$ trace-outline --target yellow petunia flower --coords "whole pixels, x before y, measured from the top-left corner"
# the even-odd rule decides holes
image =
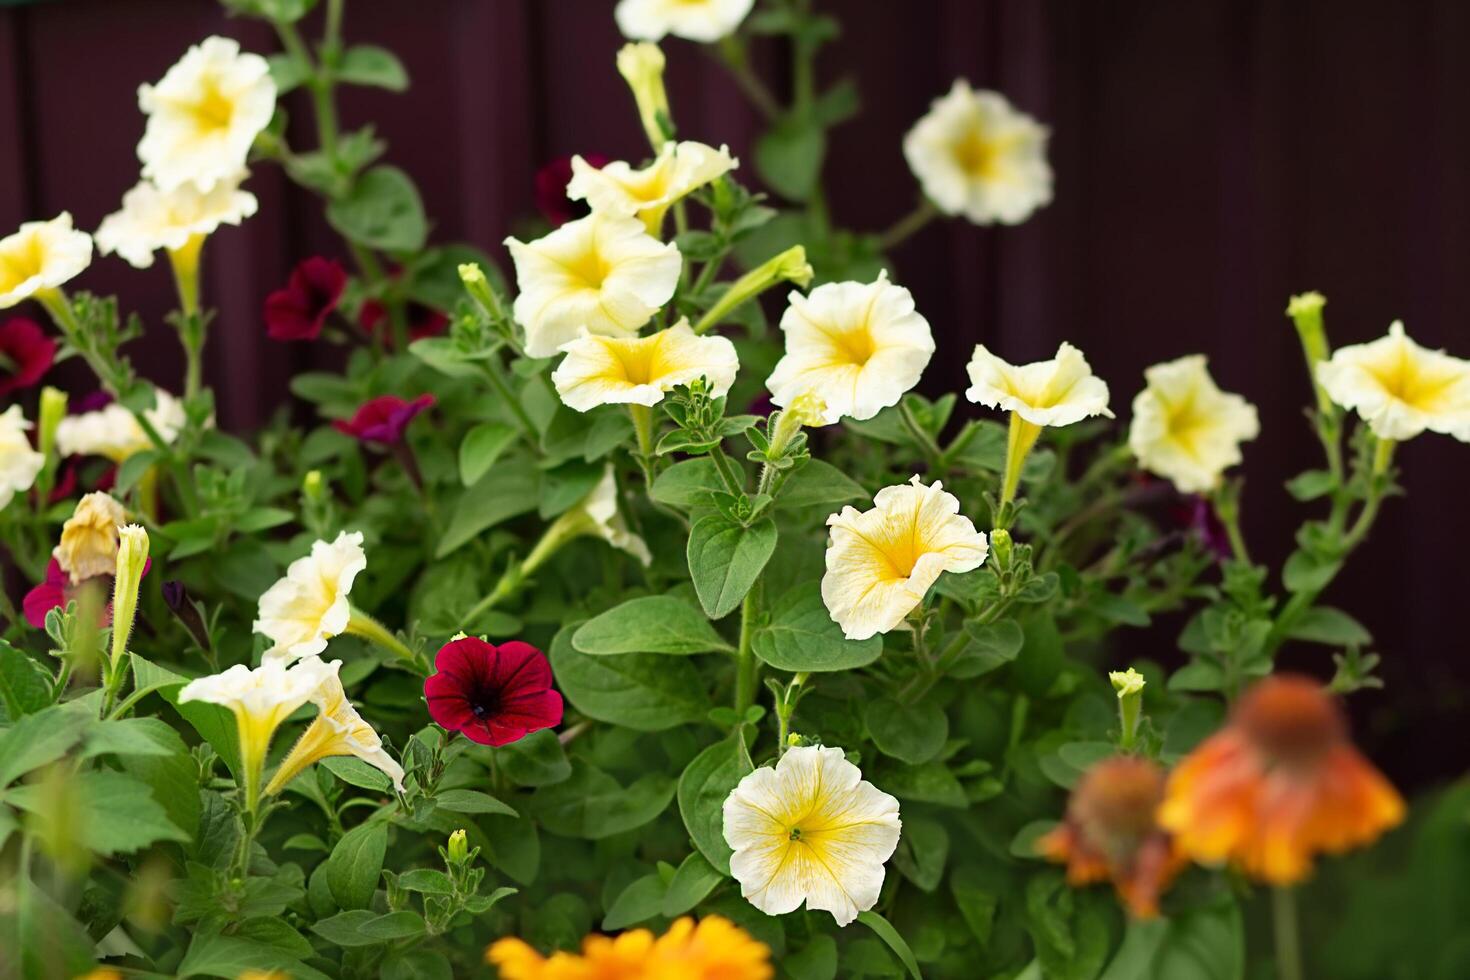
[[[185,184],[166,192],[143,180],[124,195],[121,210],[105,217],[94,236],[101,255],[115,253],[137,269],[152,267],[155,251],[164,250],[172,254],[196,251],[203,239],[223,224],[237,225],[257,211],[258,203],[254,195],[239,188],[245,174],[239,173],[232,179],[219,181],[207,192],[201,192],[194,184]]]
[[[615,18],[620,31],[627,37],[634,40],[657,41],[670,34],[693,41],[704,43],[716,42],[734,32],[752,8],[755,0],[620,0],[615,10]]]
[[[7,506],[16,494],[28,492],[45,463],[45,455],[32,447],[27,431],[33,426],[24,417],[21,406],[13,405],[0,414],[0,510]]]
[[[830,911],[839,926],[847,925],[876,903],[884,877],[884,864],[897,847],[901,829],[898,800],[861,779],[861,772],[837,748],[793,747],[772,767],[761,767],[744,777],[723,803],[723,834],[732,849],[731,873],[741,885],[742,895],[755,907],[772,916],[788,913],[805,903],[808,909]]]
[[[516,320],[526,331],[526,352],[533,357],[549,357],[584,332],[604,336],[632,336],[652,318],[653,314],[673,297],[682,265],[680,253],[672,243],[665,244],[648,235],[642,222],[633,217],[595,213],[585,218],[567,223],[542,238],[526,244],[512,237],[505,240],[515,264],[519,294],[512,309]]]
[[[1183,493],[1205,493],[1217,487],[1226,469],[1241,462],[1240,442],[1252,440],[1260,433],[1256,408],[1239,395],[1222,392],[1209,374],[1205,356],[1194,355],[1149,367],[1145,372],[1147,386],[1133,401],[1133,419],[1129,432],[1129,446],[1142,468],[1171,481]]]
[[[324,651],[329,639],[347,631],[352,612],[348,597],[356,576],[366,568],[367,558],[362,546],[363,533],[343,531],[333,542],[315,541],[309,554],[290,563],[285,576],[272,585],[260,598],[253,630],[273,640],[274,644],[263,656],[264,661],[288,664],[298,659],[314,657]]]
[[[1047,128],[1013,107],[1000,93],[973,90],[967,81],[958,79],[948,94],[934,101],[930,110],[906,135],[903,146],[905,156],[926,197],[945,215],[961,214],[975,224],[1018,224],[1052,199],[1052,172],[1046,158]]]
[[[124,507],[106,492],[96,491],[82,497],[72,515],[63,525],[59,543],[53,551],[53,556],[74,585],[89,577],[114,574],[120,538],[120,529],[127,519]]]
[[[51,220],[23,223],[15,233],[0,240],[0,309],[10,308],[33,296],[41,300],[53,295],[55,290],[82,272],[91,263],[92,239],[85,233],[74,229],[71,214],[64,212]]]
[[[253,53],[242,53],[236,40],[214,36],[190,48],[156,85],[141,85],[138,94],[140,108],[148,117],[145,133],[137,148],[144,177],[166,192],[188,183],[207,193],[218,183],[233,181],[244,168],[255,137],[268,125],[275,111],[276,88],[265,59]]]
[[[1357,413],[1380,439],[1402,441],[1413,437],[1426,430],[1450,435],[1461,441],[1470,442],[1470,362],[1419,345],[1406,335],[1401,321],[1394,321],[1387,336],[1368,343],[1343,347],[1334,352],[1330,359],[1317,365],[1316,378],[1333,402]]]
[[[342,661],[334,661],[325,665],[329,670],[310,699],[321,711],[283,760],[265,790],[266,795],[278,794],[294,778],[315,762],[333,756],[353,756],[375,767],[390,777],[399,793],[403,791],[404,769],[384,750],[381,738],[349,702],[338,675]]]
[[[658,235],[669,206],[700,187],[716,180],[739,165],[724,145],[717,149],[695,141],[671,142],[665,144],[653,162],[639,170],[624,161],[614,161],[600,168],[593,167],[578,155],[572,158],[573,175],[567,186],[567,197],[573,200],[585,200],[594,211],[640,218],[651,235]]]
[[[121,404],[114,402],[99,410],[68,416],[59,421],[55,434],[57,450],[61,456],[78,455],[99,455],[120,464],[136,453],[155,448],[154,444],[133,413]],[[165,444],[171,444],[187,424],[186,414],[182,402],[166,391],[154,388],[154,407],[143,410],[143,415]]]
[[[834,423],[844,416],[863,421],[894,404],[917,383],[936,349],[928,321],[917,312],[910,291],[889,282],[885,271],[872,283],[843,282],[823,284],[804,296],[794,290],[779,325],[785,336],[785,352],[767,382],[774,404],[786,407],[802,394],[813,393],[825,403],[824,423]]]
[[[665,393],[703,377],[709,381],[713,398],[726,395],[740,367],[735,348],[728,339],[717,336],[695,336],[685,319],[674,326],[645,337],[608,337],[587,335],[563,345],[564,359],[551,376],[562,402],[579,413],[608,404],[654,405],[663,400]]]

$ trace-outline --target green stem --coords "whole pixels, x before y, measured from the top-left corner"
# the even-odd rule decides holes
[[[716,444],[711,450],[709,455],[717,470],[728,492],[732,494],[739,494],[744,486],[744,480],[736,475],[734,466],[721,445]]]
[[[721,40],[719,48],[719,58],[729,71],[739,88],[766,120],[774,120],[782,114],[782,107],[762,81],[750,68],[743,39],[739,35],[731,34]]]
[[[1300,980],[1304,978],[1295,894],[1291,887],[1279,886],[1273,889],[1273,916],[1276,950],[1276,980]]]
[[[355,606],[351,608],[349,621],[345,633],[358,636],[382,647],[412,666],[416,670],[426,675],[430,672],[426,663],[381,623]]]
[[[886,252],[896,247],[924,228],[939,216],[939,210],[925,197],[917,207],[883,232],[879,241],[879,249]]]
[[[905,427],[918,444],[931,470],[931,476],[941,476],[943,472],[943,455],[935,440],[919,423],[906,399],[899,401],[899,416]]]
[[[755,700],[758,664],[753,654],[752,643],[760,585],[759,580],[746,595],[741,605],[739,638],[736,656],[736,677],[734,701],[735,711],[742,717]]]
[[[536,436],[536,427],[523,405],[515,396],[506,380],[501,376],[499,363],[488,362],[481,362],[488,380],[515,417],[528,444],[539,453],[540,446]]]

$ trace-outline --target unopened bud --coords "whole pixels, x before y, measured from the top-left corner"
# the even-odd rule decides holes
[[[468,858],[468,848],[466,830],[457,828],[448,838],[448,855],[451,863],[462,863]]]
[[[997,527],[990,532],[990,545],[994,562],[999,569],[1005,570],[1010,567],[1013,554],[1013,541],[1007,529]]]
[[[302,485],[302,492],[305,498],[313,503],[319,503],[324,497],[324,480],[320,470],[311,470],[305,475]]]
[[[38,450],[48,458],[55,443],[56,432],[60,422],[67,412],[68,402],[66,394],[57,388],[46,386],[41,391],[38,415]]]
[[[149,538],[146,531],[139,525],[131,524],[118,529],[119,543],[116,557],[113,602],[113,623],[111,661],[115,668],[126,651],[128,639],[135,619],[139,590],[149,551]]]
[[[669,121],[670,110],[663,77],[666,61],[658,45],[650,42],[627,43],[617,54],[617,68],[633,93],[643,127],[653,149],[658,152],[668,140],[664,124]]]

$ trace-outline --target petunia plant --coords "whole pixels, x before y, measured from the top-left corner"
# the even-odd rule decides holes
[[[939,217],[1013,226],[1052,199],[1046,128],[1003,98],[958,79],[896,147],[915,173],[917,209],[884,234],[839,229],[820,196],[826,132],[857,112],[851,83],[817,91],[813,63],[837,25],[806,0],[619,0],[612,15],[629,44],[606,55],[607,82],[628,84],[627,124],[649,140],[643,160],[578,155],[537,180],[545,224],[524,224],[499,252],[433,241],[418,191],[371,128],[344,132],[335,105],[340,86],[405,91],[408,73],[386,47],[351,43],[344,0],[322,0],[321,37],[305,37],[314,0],[224,0],[230,11],[268,23],[280,45],[270,56],[207,37],[139,94],[140,180],[92,234],[63,213],[0,236],[0,309],[23,308],[1,327],[0,529],[6,562],[0,664],[0,966],[21,976],[117,975],[832,980],[838,977],[1304,977],[1349,946],[1404,975],[1460,975],[1467,963],[1452,930],[1395,943],[1311,914],[1298,895],[1423,902],[1389,863],[1401,845],[1339,861],[1410,819],[1410,805],[1353,741],[1342,699],[1380,683],[1373,637],[1347,612],[1320,601],[1400,486],[1394,446],[1429,431],[1470,442],[1470,362],[1416,345],[1397,323],[1379,341],[1331,349],[1319,294],[1293,297],[1287,313],[1306,357],[1301,388],[1324,459],[1286,487],[1306,516],[1282,569],[1256,563],[1239,520],[1244,506],[1285,506],[1274,488],[1242,484],[1253,438],[1270,425],[1199,352],[1105,380],[1072,343],[1031,364],[992,344],[961,351],[924,313],[886,252]],[[274,166],[318,195],[339,241],[259,299],[263,343],[338,345],[344,369],[294,376],[295,407],[255,432],[222,432],[205,379],[208,241],[255,215],[250,173]],[[705,44],[771,125],[747,152],[681,138],[662,45]],[[148,267],[163,252],[177,287],[181,378],[129,361],[127,342],[159,327],[84,289],[92,261]],[[789,104],[754,72],[751,52],[775,37],[794,54]],[[96,380],[71,394],[37,386],[60,358],[79,358]],[[937,355],[969,364],[965,391],[936,391],[928,369]],[[1427,835],[1463,834],[1463,793],[1427,815]],[[1309,674],[1276,671],[1294,643]]]

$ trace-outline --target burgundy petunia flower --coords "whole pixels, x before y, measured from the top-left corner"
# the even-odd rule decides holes
[[[392,395],[380,396],[362,404],[350,420],[336,420],[332,425],[339,431],[363,441],[392,445],[400,442],[407,426],[416,415],[435,404],[434,395],[425,394],[409,402]]]
[[[1174,507],[1175,520],[1182,526],[1197,535],[1206,550],[1222,561],[1234,557],[1234,550],[1225,527],[1218,516],[1210,499],[1202,495],[1192,495],[1182,498]]]
[[[278,340],[310,340],[318,337],[329,314],[338,306],[347,282],[347,273],[338,261],[317,256],[305,259],[293,269],[286,287],[271,293],[266,299],[264,313],[270,338]]]
[[[432,719],[447,731],[458,731],[477,743],[499,746],[515,742],[529,733],[560,724],[564,710],[561,695],[551,687],[552,673],[546,657],[535,647],[520,641],[507,642],[498,647],[478,638],[466,637],[446,643],[435,656],[436,673],[425,680],[424,691]]]
[[[13,318],[0,327],[0,398],[16,390],[30,387],[37,383],[52,365],[57,347],[56,341],[47,335],[38,324],[26,318]]]
[[[590,213],[585,201],[573,201],[567,197],[567,186],[573,175],[571,156],[564,156],[552,160],[539,169],[535,176],[534,197],[537,208],[552,225],[558,226]],[[601,154],[584,154],[583,159],[594,168],[601,168],[609,162],[609,158]]]
[[[450,321],[446,313],[424,304],[409,300],[404,307],[410,342],[431,337],[439,336],[446,332]],[[370,336],[381,333],[385,341],[391,346],[393,340],[391,322],[387,308],[377,299],[368,299],[362,304],[358,317],[358,326]]]
[[[100,580],[104,583],[108,597],[112,592],[111,575],[99,575],[73,586],[70,581],[70,577],[53,557],[48,564],[44,581],[32,588],[23,599],[22,612],[27,621],[33,628],[44,629],[47,615],[52,608],[63,608],[76,595],[77,591],[91,581]],[[112,608],[110,599],[104,607],[101,625],[108,625],[111,621]],[[151,567],[151,559],[146,559],[142,575],[146,576]]]

